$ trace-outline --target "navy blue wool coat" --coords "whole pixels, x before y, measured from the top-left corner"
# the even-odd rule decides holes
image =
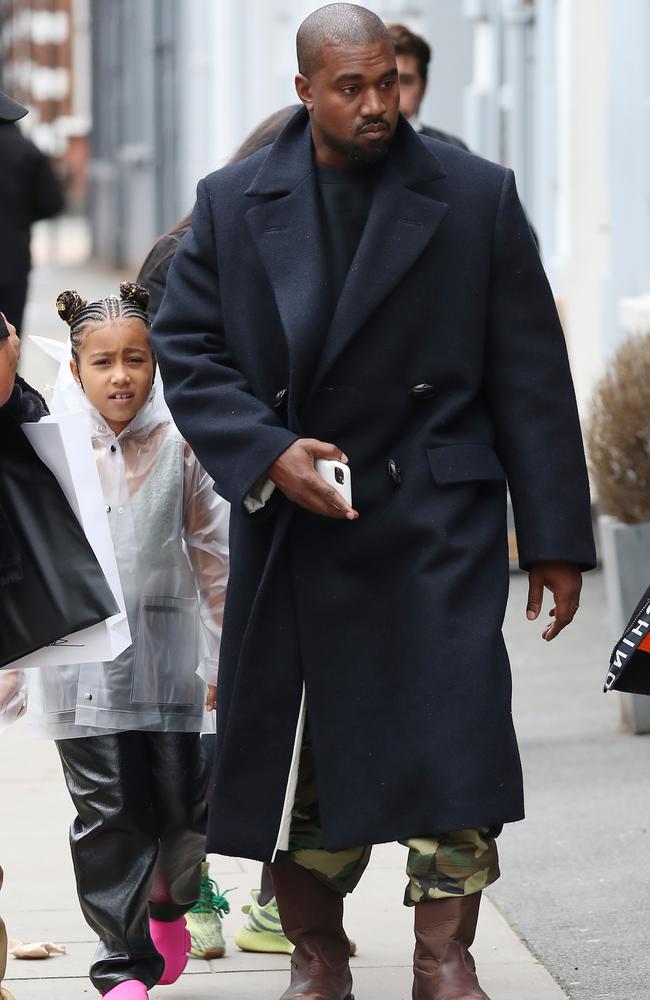
[[[176,253],[153,335],[171,409],[183,433],[231,506],[231,572],[221,654],[217,743],[208,850],[268,861],[276,847],[304,682],[313,742],[325,848],[339,849],[517,820],[523,817],[522,776],[511,714],[511,676],[501,631],[508,588],[506,480],[511,491],[523,568],[539,560],[570,560],[588,569],[595,561],[584,454],[565,342],[551,293],[509,170],[415,132],[401,119],[378,186],[368,221],[333,319],[329,314],[311,135],[307,114],[300,110],[273,145],[200,181],[192,227]],[[299,509],[277,494],[263,510],[249,515],[243,500],[270,465],[300,435],[333,442],[349,455],[357,522],[327,520]]]

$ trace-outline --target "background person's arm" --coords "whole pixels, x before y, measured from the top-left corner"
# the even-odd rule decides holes
[[[65,206],[65,197],[64,188],[54,170],[50,159],[41,151],[34,146],[33,169],[31,188],[31,216],[33,222],[52,218],[62,212]]]
[[[18,361],[20,354],[20,341],[16,334],[15,327],[7,321],[1,312],[0,315],[0,407],[8,401],[12,394],[15,382]],[[5,325],[8,336],[3,334]]]

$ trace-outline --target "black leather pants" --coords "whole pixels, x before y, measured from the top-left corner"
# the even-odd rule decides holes
[[[89,973],[92,982],[102,995],[124,980],[138,979],[151,989],[163,973],[164,961],[154,947],[149,932],[149,915],[164,922],[178,919],[196,904],[200,892],[201,862],[205,855],[206,801],[206,769],[198,734],[137,731],[56,741],[68,788],[78,814],[71,827],[70,841],[80,903],[86,921],[101,938]]]

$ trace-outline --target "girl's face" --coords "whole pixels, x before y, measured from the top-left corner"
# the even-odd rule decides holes
[[[151,391],[155,370],[155,365],[147,328],[141,320],[132,318],[127,319],[121,318],[98,325],[92,325],[82,338],[81,345],[77,348],[78,366],[72,359],[70,368],[75,379],[82,387],[90,402],[103,417],[116,436],[131,422],[146,402]]]

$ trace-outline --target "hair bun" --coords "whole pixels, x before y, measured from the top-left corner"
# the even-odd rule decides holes
[[[67,289],[59,294],[56,301],[56,305],[60,318],[70,326],[72,326],[78,314],[87,304],[75,290]]]
[[[120,297],[122,301],[129,301],[146,312],[149,302],[149,291],[141,285],[134,282],[125,281],[120,284]]]

